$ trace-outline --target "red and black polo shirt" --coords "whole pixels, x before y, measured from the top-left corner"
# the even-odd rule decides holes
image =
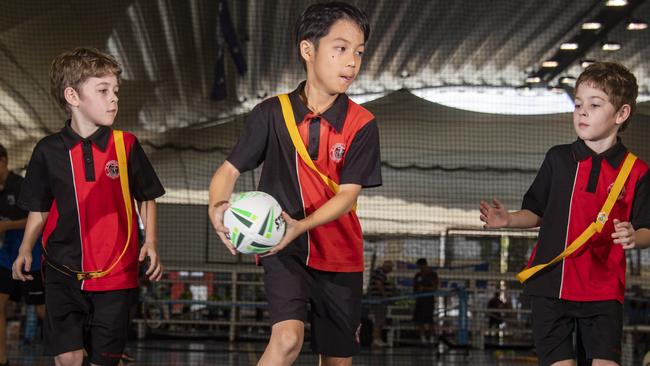
[[[242,135],[227,160],[241,172],[252,169],[264,163],[258,189],[274,196],[286,212],[295,219],[301,219],[313,213],[334,195],[317,174],[308,167],[297,154],[285,124],[278,98],[273,97],[259,104],[251,111]],[[289,95],[300,134],[315,165],[324,173],[339,184],[358,184],[364,187],[381,186],[380,158],[378,126],[372,114],[351,100],[344,94],[339,95],[332,106],[320,115],[313,114],[302,102],[299,96],[304,86],[304,82]],[[363,272],[363,241],[360,223],[355,212],[350,211],[336,220],[313,229],[298,238],[278,255],[299,255],[307,266],[319,270],[335,272]]]
[[[522,209],[530,210],[542,218],[539,239],[529,262],[529,266],[546,263],[558,255],[595,220],[619,172],[628,151],[619,139],[615,145],[601,154],[596,154],[579,138],[574,144],[555,146],[549,150],[535,179],[523,200]],[[529,279],[523,286],[526,294],[575,301],[590,301],[613,300],[624,301],[626,261],[624,252],[620,245],[614,245],[611,235],[614,231],[613,220],[630,221],[635,229],[650,228],[650,177],[647,164],[639,159],[635,163],[621,194],[613,208],[601,233],[597,233],[580,249],[562,261],[545,269]]]
[[[124,248],[127,235],[127,218],[119,176],[119,170],[112,130],[107,127],[101,127],[89,137],[84,139],[74,132],[67,120],[65,127],[59,132],[48,136],[39,141],[33,151],[19,199],[19,205],[28,211],[49,213],[43,232],[43,244],[47,252],[47,259],[59,266],[65,265],[74,270],[83,271],[105,270],[113,264]],[[148,201],[164,195],[164,190],[153,168],[135,136],[125,132],[124,137],[131,194],[137,201]],[[109,274],[101,278],[79,281],[81,289],[91,291],[115,290],[138,287],[138,256],[137,217],[134,203],[131,241],[127,253]]]

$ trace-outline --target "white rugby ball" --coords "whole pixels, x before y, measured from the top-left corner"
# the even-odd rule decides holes
[[[280,242],[285,232],[285,223],[282,217],[282,208],[272,196],[264,192],[256,191],[238,193],[231,201],[231,205],[224,213],[224,224],[229,230],[229,237],[237,251],[246,254],[262,254],[268,251]]]

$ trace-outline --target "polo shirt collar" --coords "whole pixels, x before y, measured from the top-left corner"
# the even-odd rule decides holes
[[[61,131],[61,135],[64,143],[66,147],[70,150],[76,145],[85,139],[80,136],[72,129],[71,124],[71,120],[67,120],[64,127]],[[101,127],[86,139],[89,140],[98,147],[101,151],[105,151],[108,144],[111,128],[104,126],[99,126]]]
[[[339,132],[342,130],[345,118],[347,114],[349,99],[345,93],[339,95],[331,107],[324,112],[321,116],[322,117]],[[298,123],[302,122],[309,113],[315,117],[317,116],[310,111],[300,98],[300,95],[304,88],[306,82],[302,81],[294,91],[289,94],[289,96],[296,121]]]
[[[600,154],[597,154],[588,147],[582,139],[577,139],[571,146],[573,154],[577,161],[582,161],[590,157],[599,157],[607,161],[609,165],[616,169],[623,161],[628,150],[623,144],[619,136],[615,144],[607,150]]]

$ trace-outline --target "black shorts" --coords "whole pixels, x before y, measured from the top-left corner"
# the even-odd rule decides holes
[[[271,324],[287,320],[311,321],[311,347],[314,352],[328,357],[351,357],[359,353],[359,334],[361,319],[361,307],[363,272],[329,272],[312,269],[303,264],[298,257],[289,255],[273,255],[260,259],[264,269],[264,286],[268,303]]]
[[[79,289],[79,284],[76,279],[67,276],[49,267],[45,267],[44,275],[46,292],[46,316],[44,324],[44,349],[46,355],[53,356],[72,351],[83,349],[87,350],[89,362],[100,365],[118,365],[126,344],[128,333],[129,311],[135,289],[131,289],[96,292],[83,291]]]
[[[417,298],[414,310],[413,319],[414,323],[425,324],[433,324],[434,298],[432,297],[424,297],[422,298]]]
[[[558,361],[576,358],[576,351],[574,347],[574,336],[579,338],[588,359],[601,359],[613,361],[620,364],[623,316],[623,305],[614,300],[606,301],[580,302],[541,297],[531,296],[532,322],[533,335],[540,365],[549,365]]]
[[[33,280],[23,282],[23,281],[14,280],[12,277],[12,272],[3,267],[0,267],[0,293],[9,294],[11,300],[17,302],[24,298],[26,304],[35,305],[41,305],[45,303],[45,301],[41,271],[36,271],[28,273],[33,276]]]

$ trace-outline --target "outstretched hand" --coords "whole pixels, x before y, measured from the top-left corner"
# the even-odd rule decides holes
[[[480,201],[480,220],[485,223],[483,227],[487,229],[494,229],[507,227],[510,221],[510,215],[501,202],[494,197],[491,205],[484,201]]]

